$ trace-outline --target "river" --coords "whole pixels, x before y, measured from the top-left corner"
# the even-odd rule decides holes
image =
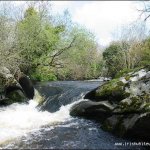
[[[38,106],[38,100],[39,96],[35,96],[34,99],[29,101],[29,103],[21,104],[15,103],[7,107],[0,107],[0,149],[8,149],[6,148],[14,149],[19,149],[21,148],[26,149],[30,148],[37,149],[119,149],[121,148],[114,143],[124,143],[130,141],[120,138],[116,137],[109,133],[104,131],[100,127],[100,123],[93,121],[85,119],[78,118],[74,118],[69,115],[69,110],[74,104],[84,100],[83,98],[86,93],[91,90],[102,84],[102,82],[94,81],[59,81],[55,82],[45,82],[37,83],[35,87],[41,94],[45,99],[45,101],[42,105]],[[128,147],[120,147],[125,149]]]

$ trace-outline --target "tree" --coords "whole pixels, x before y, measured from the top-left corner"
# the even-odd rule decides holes
[[[16,33],[15,22],[13,18],[5,13],[5,9],[3,10],[1,10],[0,17],[0,66],[4,66],[8,68],[14,73],[16,69],[18,69],[19,66],[22,60],[22,57],[19,56],[19,52],[16,48],[17,42],[16,37]]]
[[[114,34],[119,44],[120,42],[120,49],[122,52],[122,61],[124,64],[122,70],[128,70],[128,71],[137,67],[140,67],[141,63],[139,62],[142,61],[142,56],[144,51],[142,49],[143,45],[143,41],[148,37],[148,34],[147,29],[145,23],[144,23],[140,21],[136,21],[131,24],[120,27]]]
[[[125,64],[124,61],[124,53],[122,49],[122,45],[120,45],[124,43],[114,42],[113,43],[108,46],[110,47],[107,47],[103,53],[103,57],[105,61],[105,67],[108,68],[108,76],[115,77],[116,74],[121,70],[122,70],[122,67],[123,69]],[[124,46],[126,46],[125,43]]]
[[[141,7],[143,8],[137,9],[140,13],[141,12],[140,16],[142,17],[144,14],[144,21],[147,21],[150,17],[150,2],[148,1],[142,1],[143,6]]]
[[[62,60],[64,61],[64,69],[61,69],[61,75],[60,73],[57,75],[62,76],[63,76],[64,80],[65,78],[78,79],[86,79],[95,78],[99,76],[100,74],[100,60],[101,62],[100,54],[97,49],[97,45],[95,41],[94,35],[87,30],[86,30],[78,25],[73,27],[71,32],[70,33],[69,37],[76,37],[74,42],[72,46],[68,51],[65,51],[62,56]]]
[[[24,73],[28,74],[31,78],[41,80],[56,80],[57,78],[62,79],[85,79],[94,77],[98,77],[100,75],[101,61],[101,55],[96,48],[98,47],[93,34],[88,31],[82,27],[82,28],[72,22],[71,18],[68,11],[66,10],[63,15],[56,18],[50,14],[49,8],[47,6],[47,2],[27,2],[26,8],[21,10],[22,17],[15,19],[14,15],[13,18],[0,16],[2,21],[0,22],[1,30],[1,43],[0,53],[4,56],[8,56],[8,52],[11,56],[6,59],[11,58],[11,61],[6,62],[4,57],[0,61],[4,60],[3,64],[8,63],[10,67],[14,65],[16,69],[20,68]]]
[[[146,41],[145,39],[141,45],[141,49],[142,53],[141,54],[141,58],[140,65],[150,68],[150,38],[147,38]]]
[[[60,33],[63,32],[64,28],[63,26],[55,26],[48,21],[46,19],[44,22],[42,17],[41,19],[40,13],[36,11],[36,9],[32,7],[29,7],[25,12],[23,20],[18,23],[18,49],[21,49],[21,54],[26,62],[28,70],[30,70],[30,72],[34,72],[41,65],[49,67],[52,65],[52,58],[50,57],[53,53],[54,52],[54,48],[56,44],[60,39]]]

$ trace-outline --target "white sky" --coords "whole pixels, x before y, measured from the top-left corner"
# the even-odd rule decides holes
[[[61,14],[66,9],[68,9],[72,17],[72,20],[84,26],[91,31],[95,33],[97,39],[99,44],[105,46],[109,44],[109,42],[113,40],[112,34],[116,28],[122,25],[128,24],[134,21],[139,17],[139,13],[136,9],[138,5],[138,3],[142,3],[143,2],[131,1],[52,1],[52,8],[55,13],[59,13]]]
[[[122,26],[120,25],[128,24],[134,21],[139,17],[139,13],[136,9],[138,4],[134,1],[85,1],[52,1],[53,7],[52,7],[55,12],[57,12],[62,13],[67,7],[71,14],[73,21],[85,26],[87,28],[94,32],[97,38],[99,44],[103,45],[104,46],[108,44],[109,44],[109,42],[113,40],[112,34],[116,28]]]

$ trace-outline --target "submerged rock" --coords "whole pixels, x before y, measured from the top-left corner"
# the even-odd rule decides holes
[[[149,71],[145,69],[141,69],[140,71],[134,72],[129,73],[123,77],[111,80],[99,87],[86,94],[84,98],[89,99],[89,101],[83,102],[81,102],[72,107],[70,114],[74,116],[80,116],[85,117],[89,116],[93,119],[101,120],[98,118],[103,117],[102,121],[101,119],[102,124],[102,128],[105,130],[112,132],[117,135],[122,136],[136,136],[140,138],[144,138],[149,139],[148,136],[150,137],[150,71]],[[105,103],[109,104],[104,107]],[[106,111],[109,115],[105,115]],[[107,106],[112,106],[110,107]]]

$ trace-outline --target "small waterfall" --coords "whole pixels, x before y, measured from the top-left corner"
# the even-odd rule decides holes
[[[37,102],[39,104],[43,102],[44,101],[44,97],[41,96],[39,92],[35,89],[34,90],[34,96],[33,100]]]
[[[78,102],[82,100],[82,99],[71,104],[66,105],[61,107],[57,112],[51,113],[47,111],[40,111],[37,106],[40,103],[44,100],[42,96],[41,97],[37,90],[35,90],[35,95],[32,101],[31,99],[28,104],[24,104],[15,103],[6,107],[0,107],[0,147],[1,149],[1,145],[6,144],[13,140],[22,136],[26,136],[28,132],[29,133],[35,131],[39,132],[37,131],[41,128],[40,127],[47,125],[54,126],[54,125],[60,123],[58,122],[63,122],[72,118],[70,117],[69,112],[69,111],[72,106],[73,105]]]

